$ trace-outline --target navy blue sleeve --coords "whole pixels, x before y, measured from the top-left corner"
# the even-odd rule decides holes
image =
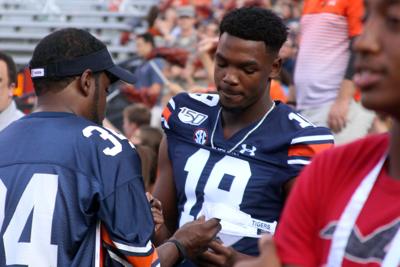
[[[118,262],[122,262],[126,261],[134,266],[151,266],[158,261],[157,253],[150,239],[153,233],[154,227],[150,206],[145,195],[143,180],[141,173],[141,164],[139,156],[134,147],[124,136],[101,127],[95,126],[90,126],[83,130],[84,136],[90,137],[96,145],[92,148],[96,150],[96,156],[92,158],[92,166],[97,166],[94,172],[99,182],[100,189],[98,215],[101,226],[101,237],[103,246],[106,250],[104,256],[109,259],[113,259]]]

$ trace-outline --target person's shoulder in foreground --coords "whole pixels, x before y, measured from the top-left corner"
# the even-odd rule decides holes
[[[316,156],[313,161],[302,173],[298,178],[287,203],[280,224],[274,237],[264,237],[259,243],[261,255],[252,261],[243,262],[234,267],[261,267],[300,266],[309,267],[322,265],[326,262],[330,244],[340,213],[353,190],[387,150],[389,141],[388,133],[366,137],[357,141],[325,151]],[[398,225],[387,218],[391,227],[382,229],[378,227],[382,221],[377,219],[382,213],[389,214],[398,214],[399,209],[383,210],[380,206],[382,202],[378,201],[372,211],[362,216],[368,220],[361,225],[363,231],[367,228],[374,233],[364,239],[361,230],[354,231],[350,237],[351,245],[347,247],[345,259],[346,266],[362,266],[363,260],[368,264],[368,259],[374,255],[383,255],[381,249],[385,246],[380,242],[390,242],[390,240],[380,239],[380,235],[385,235],[396,230]],[[389,201],[395,201],[400,190],[399,185],[394,185],[393,181],[386,180],[382,185],[392,192],[391,200],[378,195],[378,200]],[[375,223],[380,231],[373,231],[370,225]],[[372,242],[378,245],[378,249],[373,249]],[[351,260],[359,263],[355,264]]]
[[[326,261],[334,231],[341,214],[344,208],[359,184],[385,153],[388,148],[389,138],[388,134],[380,134],[366,137],[355,142],[325,151],[316,156],[310,166],[306,167],[298,178],[285,207],[280,226],[275,236],[279,255],[283,263],[301,266],[317,266]],[[370,203],[366,203],[366,208],[357,224],[358,229],[349,237],[352,245],[346,253],[353,258],[363,259],[361,252],[372,256],[372,251],[366,251],[368,244],[363,241],[363,237],[372,230],[374,226],[379,227],[382,223],[382,219],[377,219],[381,216],[392,218],[392,211],[376,210],[382,202],[376,207]],[[380,185],[387,188],[389,185],[396,193],[400,190],[399,186],[393,185],[386,180],[388,175],[384,173]],[[371,199],[385,202],[389,199],[379,192],[375,192]],[[378,238],[378,231],[372,235]],[[371,214],[371,208],[375,211]],[[362,222],[366,218],[368,222]]]
[[[400,262],[400,224],[399,220],[400,206],[392,203],[398,203],[400,192],[400,96],[398,72],[400,61],[400,51],[394,48],[400,44],[399,26],[392,20],[400,17],[400,2],[383,0],[365,0],[366,13],[363,32],[355,41],[353,47],[356,53],[354,82],[362,91],[362,104],[367,108],[390,116],[393,122],[389,134],[368,137],[354,143],[325,152],[318,157],[304,170],[295,186],[286,206],[276,238],[283,264],[292,264],[306,266],[398,266]],[[257,266],[269,266],[267,261]]]

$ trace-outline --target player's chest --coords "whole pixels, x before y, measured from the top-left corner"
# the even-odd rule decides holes
[[[174,149],[170,151],[173,156],[172,162],[176,187],[178,192],[184,193],[185,189],[191,184],[194,190],[198,192],[204,192],[208,197],[212,197],[220,198],[226,191],[231,196],[241,197],[245,192],[250,192],[255,193],[259,192],[260,196],[265,196],[268,191],[275,187],[278,188],[282,185],[281,179],[275,174],[280,173],[281,166],[263,161],[263,158],[254,158],[250,156],[228,153],[205,147],[196,146],[189,144],[181,143],[174,146]]]

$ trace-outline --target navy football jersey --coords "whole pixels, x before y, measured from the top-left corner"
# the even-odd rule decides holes
[[[224,139],[221,121],[221,107],[219,103],[219,96],[215,94],[190,94],[182,93],[171,99],[163,112],[162,124],[167,137],[169,157],[172,163],[174,179],[177,192],[179,220],[180,226],[187,222],[195,219],[205,203],[222,203],[251,215],[252,218],[268,222],[278,221],[283,207],[284,201],[283,185],[289,180],[297,176],[303,167],[309,163],[311,158],[316,152],[329,147],[333,145],[333,137],[329,129],[314,126],[286,105],[275,101],[275,107],[259,121],[241,130],[228,139]],[[245,254],[258,255],[257,238],[244,237],[232,245],[235,249]]]
[[[154,226],[149,205],[145,195],[140,166],[140,160],[133,146],[123,136],[112,132],[89,121],[70,113],[38,112],[27,116],[15,122],[0,133],[0,229],[1,233],[0,246],[0,266],[123,266],[128,262],[136,266],[155,266],[159,264],[156,251],[150,240]]]

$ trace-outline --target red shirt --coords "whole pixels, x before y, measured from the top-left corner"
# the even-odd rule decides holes
[[[301,266],[321,266],[326,264],[332,237],[336,224],[353,193],[365,177],[374,167],[388,148],[389,134],[370,136],[345,146],[340,146],[317,155],[313,161],[303,172],[299,177],[289,198],[275,236],[279,254],[284,264],[293,264]],[[389,176],[386,165],[384,166],[356,222],[355,226],[347,244],[343,266],[379,266],[385,255],[390,243],[400,226],[400,182]]]

